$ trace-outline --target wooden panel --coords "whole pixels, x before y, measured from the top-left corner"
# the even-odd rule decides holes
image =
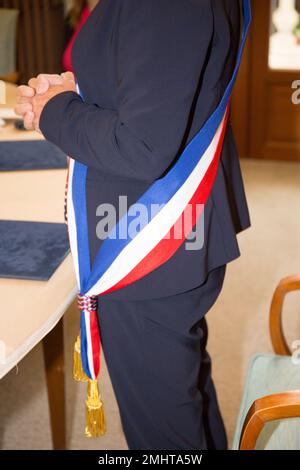
[[[262,157],[262,143],[264,139],[264,128],[267,117],[267,111],[265,98],[267,89],[266,76],[268,68],[267,64],[268,58],[269,25],[270,9],[270,4],[269,0],[263,0],[258,2],[254,0],[252,3],[252,9],[253,19],[252,24],[251,73],[250,101],[251,103],[249,127],[250,135],[250,156],[256,158]]]
[[[298,78],[299,72],[295,71],[271,70],[268,66],[269,42],[270,0],[263,0],[259,2],[252,0],[253,17],[252,30],[251,85],[250,100],[251,104],[250,115],[250,157],[255,158],[280,159],[287,160],[300,160],[300,106],[293,105],[291,101],[291,83]]]
[[[18,31],[18,64],[19,78],[20,82],[26,82],[32,77],[42,72],[49,73],[56,73],[61,71],[61,58],[63,53],[64,41],[64,31],[63,0],[0,0],[0,7],[11,8],[17,8],[20,12]]]
[[[270,10],[270,0],[252,0],[252,10],[253,18],[250,35],[233,97],[232,108],[232,122],[240,155],[252,158],[258,158],[292,160],[300,160],[300,107],[291,103],[292,90],[291,85],[294,80],[300,79],[299,71],[270,70],[268,66]]]
[[[250,101],[249,89],[250,89],[251,45],[251,32],[250,32],[245,49],[243,57],[234,90],[231,107],[231,121],[236,142],[239,155],[242,157],[249,157],[249,123]]]

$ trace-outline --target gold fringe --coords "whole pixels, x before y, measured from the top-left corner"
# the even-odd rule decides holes
[[[87,382],[88,378],[84,371],[82,366],[81,355],[80,335],[78,335],[76,341],[74,345],[73,366],[73,376],[74,380],[78,381]]]
[[[98,437],[104,435],[106,431],[106,427],[104,411],[103,404],[100,396],[98,384],[97,380],[88,380],[88,394],[86,404],[87,407],[86,412],[86,424],[85,433],[87,437]]]

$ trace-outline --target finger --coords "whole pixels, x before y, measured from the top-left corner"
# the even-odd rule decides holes
[[[37,76],[36,90],[37,94],[43,94],[47,92],[50,86],[50,83],[48,79],[42,74],[41,74]]]
[[[58,85],[62,84],[62,79],[61,75],[55,74],[41,74],[37,77],[40,78],[40,77],[47,80],[50,84],[51,85]]]
[[[29,112],[33,112],[33,108],[31,103],[22,103],[24,104],[20,104],[15,107],[15,113],[18,115],[22,116],[27,113]]]
[[[16,104],[31,103],[32,101],[33,95],[32,97],[22,96],[18,96],[17,94],[16,100]]]
[[[33,124],[34,129],[38,132],[41,132],[39,128],[39,119],[35,118]]]
[[[26,97],[30,98],[34,96],[35,92],[30,86],[22,85],[17,88],[17,99],[21,98],[22,97]]]
[[[24,126],[27,130],[31,130],[35,128],[33,126],[34,118],[34,114],[33,112],[29,112],[25,114],[24,119]]]
[[[41,74],[37,76],[39,77],[32,78],[29,82],[29,86],[30,86],[35,89],[36,93],[39,94],[43,94],[47,92],[49,88],[50,84],[46,77],[42,74]]]
[[[40,74],[37,78],[37,85],[36,89],[38,94],[43,94],[47,92],[50,86],[61,85],[63,84],[63,80],[61,76],[60,75],[50,74]]]
[[[36,91],[37,83],[37,78],[35,77],[33,78],[31,78],[28,83],[29,88],[30,87]]]
[[[61,77],[65,80],[70,81],[75,83],[75,77],[73,73],[68,71],[69,72],[65,72],[61,74]]]

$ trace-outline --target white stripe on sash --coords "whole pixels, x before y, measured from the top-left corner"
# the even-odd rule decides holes
[[[67,198],[68,227],[70,245],[74,266],[78,286],[80,286],[79,263],[78,254],[77,237],[77,233],[75,213],[73,201],[73,184],[74,160],[70,158],[69,163],[68,189]]]
[[[90,314],[88,311],[84,311],[85,324],[86,328],[87,349],[87,354],[89,369],[91,374],[93,378],[97,378],[95,377],[94,364],[93,358],[92,341],[91,335],[90,320]]]
[[[102,276],[87,293],[87,296],[98,295],[106,291],[115,285],[131,272],[142,260],[169,232],[183,212],[200,184],[215,156],[221,136],[226,114],[226,111],[212,141],[207,149],[194,169],[181,187],[161,210],[130,242],[121,252]]]

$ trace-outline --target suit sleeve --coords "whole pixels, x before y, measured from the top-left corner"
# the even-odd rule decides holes
[[[80,96],[73,92],[65,92],[52,98],[45,107],[41,115],[40,128],[45,137],[75,159],[86,165],[110,174],[150,181],[157,180],[170,165],[180,150],[188,124],[189,116],[209,47],[213,30],[213,18],[209,0],[150,0],[127,0],[121,3],[121,10],[118,40],[118,50],[116,58],[117,81],[117,110],[110,110],[83,102]]]

